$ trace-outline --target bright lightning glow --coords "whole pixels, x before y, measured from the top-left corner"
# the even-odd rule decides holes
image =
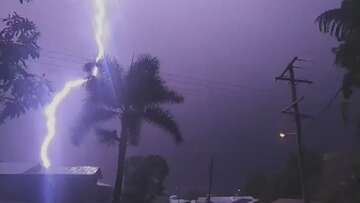
[[[92,75],[96,77],[98,74],[98,68],[99,67],[95,66],[92,71]]]
[[[98,61],[103,58],[105,53],[104,48],[104,34],[105,14],[105,9],[104,0],[95,0],[96,17],[95,18],[95,34],[96,42],[98,50],[98,53],[96,58],[96,62],[100,62]]]
[[[95,20],[95,34],[96,42],[98,50],[98,53],[96,58],[96,62],[98,62],[103,58],[104,58],[105,53],[104,44],[104,34],[105,14],[105,7],[104,0],[95,0],[95,4],[96,12],[95,10],[96,15]],[[98,72],[98,68],[99,67],[95,66],[92,72],[92,73],[93,76],[97,76]]]
[[[45,109],[45,114],[47,121],[46,125],[48,130],[47,135],[41,147],[41,157],[42,163],[45,168],[49,168],[51,165],[51,163],[48,156],[48,148],[50,143],[53,139],[55,135],[56,131],[56,113],[59,106],[64,99],[71,91],[73,89],[85,83],[87,81],[84,79],[78,79],[80,80],[75,80],[67,82],[65,86],[60,92],[56,94],[52,101]]]
[[[59,106],[69,93],[75,88],[80,86],[86,82],[86,79],[76,79],[78,80],[73,80],[66,83],[64,87],[61,91],[57,93],[49,105],[45,109],[45,115],[47,122],[46,121],[47,130],[47,134],[41,146],[40,156],[42,163],[42,167],[48,168],[52,165],[48,154],[48,148],[56,134],[56,113]],[[98,50],[96,58],[96,62],[98,62],[103,58],[105,54],[104,43],[104,36],[105,8],[104,0],[94,0],[95,2],[96,14],[95,19],[95,38]],[[99,67],[95,66],[92,71],[92,76],[98,76],[98,68]]]

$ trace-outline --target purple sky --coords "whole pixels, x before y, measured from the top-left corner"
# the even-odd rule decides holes
[[[181,146],[176,147],[165,133],[150,126],[145,126],[140,146],[129,148],[130,154],[145,154],[154,153],[163,155],[168,159],[171,169],[171,175],[169,179],[169,190],[189,188],[206,188],[207,163],[211,154],[215,155],[215,191],[235,191],[250,172],[267,170],[278,171],[289,152],[295,149],[295,141],[280,142],[276,136],[280,129],[286,128],[291,131],[295,127],[288,117],[282,115],[278,112],[290,102],[288,84],[280,82],[275,83],[274,79],[294,56],[313,60],[303,64],[304,69],[298,71],[299,76],[316,81],[314,85],[300,87],[300,94],[307,97],[301,107],[305,112],[316,114],[334,94],[341,81],[341,71],[333,66],[333,56],[329,50],[337,44],[331,38],[319,32],[313,20],[324,10],[338,6],[339,0],[322,1],[318,0],[178,0],[109,0],[109,12],[107,54],[114,56],[124,65],[128,65],[133,54],[149,53],[160,58],[161,72],[170,85],[185,95],[186,100],[184,104],[173,108],[184,135],[185,143]],[[20,6],[16,0],[2,0],[0,8],[1,17],[12,11],[27,16],[36,22],[41,32],[41,59],[32,64],[33,71],[46,74],[58,90],[67,80],[82,76],[81,66],[86,60],[95,58],[96,50],[93,34],[93,18],[91,0],[34,0],[31,4]],[[68,136],[69,128],[74,121],[81,105],[83,91],[79,90],[68,98],[61,108],[58,124],[60,129],[53,145],[51,154],[56,164],[99,165],[104,171],[105,181],[111,182],[114,174],[116,148],[99,145],[93,136],[89,137],[80,148],[72,146]],[[39,146],[45,132],[44,121],[40,110],[1,126],[0,159],[7,161],[38,161]],[[351,141],[350,136],[345,136],[340,120],[339,106],[337,101],[332,109],[313,121],[305,122],[305,141],[307,146],[321,149],[327,151],[340,147]],[[324,139],[330,141],[323,145]]]

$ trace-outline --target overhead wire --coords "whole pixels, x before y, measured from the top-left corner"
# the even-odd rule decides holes
[[[253,93],[270,94],[270,90],[264,90],[266,89],[258,90],[253,90],[253,87],[248,85],[238,84],[221,81],[217,81],[196,76],[190,76],[166,71],[162,71],[161,73],[167,81],[168,83],[177,85],[188,86],[198,88],[205,88],[209,91],[208,93],[214,92],[214,90],[220,90],[224,93],[229,94],[232,96],[238,95],[242,91],[238,88],[243,88],[247,90],[248,93],[249,89]],[[48,61],[45,62],[41,61],[40,64],[48,65],[52,65],[54,66],[49,68],[61,69],[62,68],[60,63],[64,63],[64,60],[66,60],[66,63],[71,63],[77,65],[83,65],[87,60],[82,61],[78,59],[86,59],[86,57],[78,57],[76,61],[72,60],[62,59],[61,57],[51,56],[46,56],[45,54],[44,58]],[[192,89],[191,91],[196,94],[200,92],[204,93],[203,91],[199,91]],[[61,54],[56,54],[63,57],[65,56]],[[73,57],[77,58],[74,54]]]
[[[239,84],[235,83],[216,80],[211,79],[199,76],[187,75],[166,71],[161,71],[161,73],[169,84],[189,96],[193,97],[206,98],[206,96],[211,96],[215,95],[229,97],[239,97],[244,96],[241,89],[246,89],[247,94],[250,90],[252,94],[265,94],[270,95],[272,90],[260,89],[253,89],[253,86],[249,86],[248,84]],[[60,63],[68,63],[81,66],[86,62],[91,61],[86,57],[78,56],[69,53],[51,50],[47,50],[40,55],[51,62],[46,61],[46,62],[43,61],[39,62],[40,64],[52,66],[48,68],[64,69]],[[330,97],[328,101],[321,107],[319,112],[314,116],[312,124],[303,127],[311,127],[315,124],[314,120],[318,120],[323,114],[329,110],[340,93],[342,88],[337,89],[334,95]],[[205,88],[207,91],[200,90]]]

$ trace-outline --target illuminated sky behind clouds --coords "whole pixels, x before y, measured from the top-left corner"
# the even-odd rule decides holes
[[[290,59],[295,56],[312,59],[312,63],[306,63],[303,70],[299,70],[299,75],[315,81],[315,85],[300,87],[301,95],[305,95],[306,99],[302,107],[306,112],[315,113],[333,95],[341,80],[340,71],[333,66],[333,57],[330,50],[335,44],[333,40],[318,32],[314,20],[318,14],[325,10],[339,5],[337,0],[326,1],[314,0],[180,0],[109,0],[109,13],[107,53],[115,57],[126,67],[129,63],[133,54],[149,53],[159,57],[162,66],[161,72],[171,86],[184,94],[186,98],[185,104],[173,108],[184,133],[185,143],[177,148],[164,133],[147,125],[143,130],[144,139],[139,147],[130,149],[130,154],[147,153],[159,153],[168,158],[171,166],[170,191],[177,187],[204,187],[206,183],[206,165],[211,153],[215,155],[216,163],[215,191],[234,189],[244,180],[244,176],[255,170],[267,170],[276,171],[284,159],[295,146],[291,141],[285,144],[278,141],[276,134],[280,128],[294,129],[289,119],[279,114],[279,110],[289,103],[289,88],[286,83],[274,83],[274,77],[281,72]],[[3,17],[14,10],[36,22],[41,32],[41,59],[31,66],[37,72],[46,74],[54,83],[55,88],[60,89],[66,80],[82,76],[81,64],[95,57],[96,50],[93,32],[92,2],[88,0],[34,0],[32,4],[20,6],[15,0],[2,0],[0,10]],[[90,136],[79,149],[69,144],[68,131],[81,105],[83,91],[77,90],[65,103],[61,108],[59,125],[62,126],[51,153],[57,164],[89,164],[102,166],[107,182],[113,179],[115,163],[115,149],[97,145],[95,138]],[[9,122],[0,128],[1,136],[0,159],[11,161],[37,161],[39,143],[45,132],[43,119],[40,112],[33,112],[23,118]],[[337,145],[341,146],[350,139],[338,139],[343,132],[339,119],[338,104],[332,110],[316,121],[306,123],[306,141],[309,146],[330,150]],[[329,145],[324,146],[320,141],[328,135]],[[330,140],[338,140],[337,144]]]

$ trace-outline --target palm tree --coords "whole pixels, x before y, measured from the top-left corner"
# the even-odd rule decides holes
[[[120,197],[122,190],[122,186],[126,152],[128,143],[135,145],[139,142],[140,130],[144,121],[155,125],[167,131],[174,139],[176,143],[182,142],[182,136],[178,126],[172,114],[161,106],[164,104],[177,104],[183,102],[183,97],[169,88],[159,74],[160,63],[158,59],[149,55],[142,55],[129,67],[129,70],[125,73],[115,60],[109,59],[104,60],[98,64],[91,63],[85,64],[85,71],[90,73],[95,65],[99,67],[99,73],[96,77],[90,76],[86,85],[87,95],[81,116],[74,130],[73,140],[75,144],[79,144],[84,135],[93,127],[103,142],[116,142],[118,146],[117,175],[113,195],[113,202],[116,203],[120,201]],[[105,129],[94,125],[102,121],[106,121],[114,118],[119,119],[121,126],[120,136],[118,138],[116,130]]]
[[[346,69],[347,73],[344,75],[342,87],[343,94],[346,99],[350,98],[353,91],[353,87],[360,87],[360,0],[343,0],[340,8],[333,9],[325,11],[321,15],[317,17],[316,22],[318,23],[320,31],[335,36],[340,43],[337,47],[333,49],[334,54],[336,55],[335,64],[341,67]]]
[[[339,41],[343,41],[347,39],[351,35],[359,33],[360,23],[360,0],[343,0],[340,8],[328,10],[319,15],[316,20],[319,26],[320,32],[328,33],[336,37]]]

